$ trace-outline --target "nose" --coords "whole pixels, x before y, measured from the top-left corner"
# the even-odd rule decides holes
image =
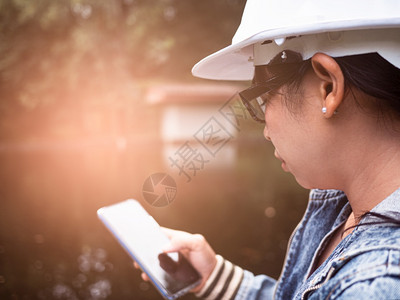
[[[264,136],[266,140],[271,141],[271,139],[269,135],[267,126],[265,126],[264,129]]]

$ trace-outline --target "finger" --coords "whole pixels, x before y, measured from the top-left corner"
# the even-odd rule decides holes
[[[133,262],[133,264],[136,269],[140,269],[140,266],[135,262]]]
[[[185,233],[186,232],[170,229],[171,228],[161,227],[162,231],[167,235],[167,237],[171,239],[175,236],[179,234]]]
[[[164,245],[163,250],[163,251],[167,253],[170,252],[175,252],[181,250],[182,250],[181,243],[179,243],[179,240],[182,240],[186,235],[190,235],[188,233],[181,231],[170,229],[171,228],[162,227],[163,232],[165,233],[170,240],[169,244]]]
[[[185,250],[195,251],[201,248],[205,244],[205,240],[204,237],[198,234],[191,234],[184,232],[178,232],[178,234],[174,234],[170,240],[170,243],[164,246],[163,249],[164,252],[173,252]]]

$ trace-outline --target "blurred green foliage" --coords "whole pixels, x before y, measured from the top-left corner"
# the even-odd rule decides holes
[[[125,88],[135,82],[170,79],[183,80],[191,78],[190,69],[194,63],[206,55],[228,44],[239,22],[244,4],[243,0],[41,0],[0,0],[0,114],[9,114],[20,110],[33,109],[43,106],[64,103],[112,101],[121,96]]]

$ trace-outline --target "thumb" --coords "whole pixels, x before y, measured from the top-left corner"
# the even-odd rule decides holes
[[[171,243],[164,245],[162,249],[162,250],[164,253],[177,252],[181,250],[180,246],[178,244],[178,246]]]
[[[204,241],[204,239],[201,235],[197,234],[191,234],[186,232],[173,230],[169,229],[163,228],[167,235],[170,239],[170,243],[163,247],[163,251],[167,253],[170,252],[175,252],[184,250],[188,250],[193,251],[198,249]]]
[[[191,250],[193,247],[193,242],[190,236],[189,235],[187,236],[177,235],[170,238],[170,243],[169,243],[165,245],[164,246],[162,250],[167,253],[172,252],[176,252],[184,250]]]

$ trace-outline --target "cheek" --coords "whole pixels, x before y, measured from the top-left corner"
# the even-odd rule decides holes
[[[301,127],[302,125],[295,121],[286,120],[282,120],[280,126],[271,126],[269,130],[265,130],[265,134],[268,134],[277,151],[281,157],[287,164],[288,166],[293,172],[310,168],[312,169],[313,158],[317,155],[318,149],[318,145],[315,145],[313,137],[311,136]]]
[[[268,140],[273,142],[274,140],[274,136],[278,136],[285,122],[283,110],[282,106],[277,104],[276,101],[273,103],[269,103],[266,108],[265,117],[264,137]]]
[[[276,149],[283,159],[289,163],[291,161],[300,163],[304,159],[309,158],[308,154],[310,150],[314,150],[312,144],[312,136],[307,129],[309,125],[306,118],[303,116],[295,116],[285,105],[283,99],[273,99],[278,101],[271,101],[268,106],[265,114],[266,124],[264,128],[264,137],[273,143]]]

